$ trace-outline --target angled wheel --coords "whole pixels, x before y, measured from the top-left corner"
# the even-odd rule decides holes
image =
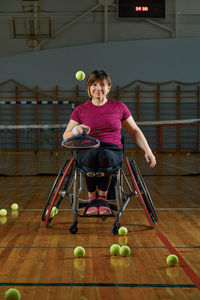
[[[73,157],[70,161],[68,160],[65,162],[60,170],[54,183],[49,194],[42,216],[42,221],[45,222],[46,227],[48,227],[48,226],[52,220],[55,214],[51,213],[53,207],[59,208],[60,205],[66,193],[66,190],[71,178],[73,171],[75,163],[75,159]]]
[[[155,221],[158,220],[157,213],[156,215],[155,210],[152,200],[150,202],[145,189],[142,181],[139,175],[138,170],[132,159],[131,163],[129,163],[129,161],[127,157],[125,159],[131,178],[132,182],[137,193],[137,195],[141,204],[150,223],[153,228],[155,227]],[[154,212],[155,213],[155,217],[154,214]],[[151,208],[153,207],[154,209]]]
[[[138,167],[137,166],[136,162],[133,159],[130,163],[132,169],[137,182],[139,188],[143,198],[147,206],[149,211],[152,215],[156,222],[158,222],[158,216],[155,209],[154,205],[149,192],[142,176]]]

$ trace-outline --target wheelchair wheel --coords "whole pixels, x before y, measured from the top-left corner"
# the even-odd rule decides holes
[[[125,158],[126,162],[129,172],[131,176],[131,179],[137,194],[139,200],[142,206],[149,221],[153,229],[155,226],[155,222],[156,220],[153,214],[153,211],[151,206],[147,197],[145,197],[144,189],[142,188],[143,186],[141,180],[137,175],[136,169],[134,164],[132,163],[130,164],[127,157]]]
[[[118,231],[120,227],[120,223],[116,221],[113,225],[112,230],[113,234],[116,235],[118,234]]]
[[[77,222],[74,222],[73,225],[70,226],[69,230],[71,234],[76,234],[78,231]]]
[[[149,192],[147,188],[143,178],[138,167],[137,166],[136,162],[133,159],[130,163],[132,169],[137,182],[139,188],[145,202],[149,210],[150,214],[152,214],[156,222],[158,222],[158,216],[155,209],[154,205]]]
[[[49,194],[42,216],[42,221],[45,222],[46,227],[48,227],[53,218],[54,217],[50,217],[50,216],[53,206],[59,208],[60,205],[66,193],[66,190],[69,183],[73,171],[74,165],[74,159],[73,157],[70,161],[68,160],[65,162],[60,170],[54,183]]]

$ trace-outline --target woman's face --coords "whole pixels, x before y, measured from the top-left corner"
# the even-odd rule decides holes
[[[94,82],[90,87],[90,92],[92,99],[102,100],[106,98],[107,94],[109,93],[110,87],[106,81],[105,80],[101,81],[103,80],[98,80]]]

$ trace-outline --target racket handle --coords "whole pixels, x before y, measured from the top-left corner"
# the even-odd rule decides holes
[[[83,134],[87,134],[88,131],[90,131],[86,128],[83,129]]]

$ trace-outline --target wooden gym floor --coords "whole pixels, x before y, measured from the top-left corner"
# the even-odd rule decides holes
[[[72,299],[88,300],[103,299],[109,300],[136,299],[182,299],[200,299],[200,197],[199,176],[148,176],[144,177],[157,210],[159,221],[155,229],[150,229],[148,221],[137,200],[133,199],[129,204],[121,218],[121,225],[127,227],[129,231],[127,236],[121,237],[112,234],[113,217],[104,222],[100,219],[86,218],[79,218],[79,232],[75,235],[70,234],[68,229],[72,222],[72,212],[66,200],[61,204],[61,208],[49,228],[45,228],[43,222],[41,225],[41,214],[55,176],[35,176],[33,177],[0,177],[0,208],[8,209],[8,217],[0,217],[0,298],[3,299],[5,291],[11,287],[19,289],[23,299],[29,300]],[[109,247],[114,243],[127,244],[131,249],[131,255],[127,257],[112,257],[109,253]],[[167,267],[166,258],[171,252],[177,254],[179,258],[179,264],[175,267]],[[83,245],[86,250],[86,258],[74,258],[73,253],[74,246]],[[12,202],[17,202],[20,207],[19,213],[14,213],[9,209]]]

